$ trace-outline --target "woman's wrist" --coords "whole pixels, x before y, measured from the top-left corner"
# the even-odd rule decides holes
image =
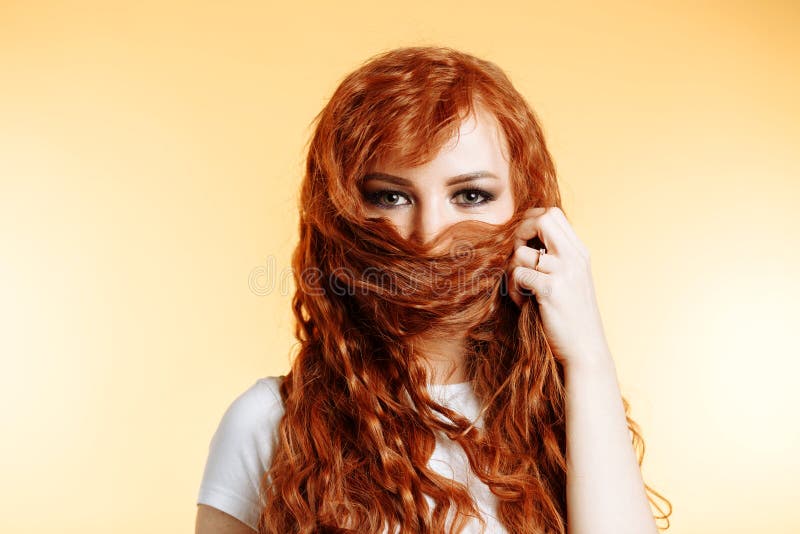
[[[616,372],[615,364],[610,351],[607,346],[588,349],[578,358],[568,359],[564,366],[565,373],[576,375],[591,375],[611,371]]]

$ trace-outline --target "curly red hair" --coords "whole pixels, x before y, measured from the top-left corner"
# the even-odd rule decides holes
[[[460,532],[471,516],[483,521],[467,488],[427,467],[439,432],[462,445],[473,471],[498,498],[498,518],[511,533],[566,533],[565,395],[563,369],[548,348],[534,298],[518,309],[508,296],[503,273],[513,251],[515,227],[529,206],[561,206],[555,169],[536,115],[497,65],[453,49],[441,47],[407,47],[378,54],[346,77],[315,120],[300,197],[300,238],[292,259],[296,288],[293,303],[299,349],[279,390],[285,409],[272,462],[261,483],[266,505],[259,520],[259,533],[380,532],[444,533],[451,515],[449,533]],[[506,137],[516,213],[505,225],[466,220],[448,228],[429,245],[404,240],[386,218],[365,218],[359,183],[370,164],[389,155],[402,166],[415,166],[429,161],[478,106],[493,114]],[[481,425],[436,402],[428,393],[425,359],[414,347],[418,335],[431,332],[467,334],[466,373],[481,404]],[[645,448],[637,424],[627,417],[640,466]],[[425,496],[435,503],[431,511]],[[623,398],[626,415],[630,404]]]

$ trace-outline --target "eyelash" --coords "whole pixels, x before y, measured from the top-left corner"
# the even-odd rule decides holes
[[[403,196],[407,198],[406,194],[402,192],[393,190],[379,190],[366,194],[367,200],[373,204],[382,208],[391,209],[398,208],[404,205],[398,205],[388,204],[378,201],[382,196],[388,194],[395,194]],[[476,193],[485,198],[478,202],[473,202],[459,203],[463,206],[469,208],[483,205],[494,200],[496,196],[484,190],[472,188],[473,189],[464,189],[457,192],[455,196],[471,193]]]

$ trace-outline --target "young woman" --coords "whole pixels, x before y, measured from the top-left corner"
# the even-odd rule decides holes
[[[596,303],[587,248],[574,232],[561,206],[555,169],[534,113],[498,66],[462,52],[441,47],[409,47],[380,54],[346,77],[315,121],[300,198],[300,240],[292,259],[296,289],[293,301],[299,349],[286,376],[262,378],[232,402],[213,437],[198,500],[197,532],[315,533],[319,532],[398,533],[458,532],[561,533],[657,533],[647,491],[661,497],[641,480],[643,442],[622,395]]]

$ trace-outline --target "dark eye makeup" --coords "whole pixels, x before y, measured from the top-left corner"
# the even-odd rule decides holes
[[[391,198],[403,197],[408,200],[408,196],[404,192],[393,190],[383,189],[370,192],[364,194],[365,198],[372,204],[381,208],[391,209],[410,204],[410,201],[401,204],[397,204],[391,201],[387,202],[381,201]],[[495,195],[487,191],[477,188],[461,189],[454,194],[454,198],[461,196],[468,201],[457,203],[468,208],[484,205],[494,200]],[[470,200],[468,199],[483,198],[480,200]]]

